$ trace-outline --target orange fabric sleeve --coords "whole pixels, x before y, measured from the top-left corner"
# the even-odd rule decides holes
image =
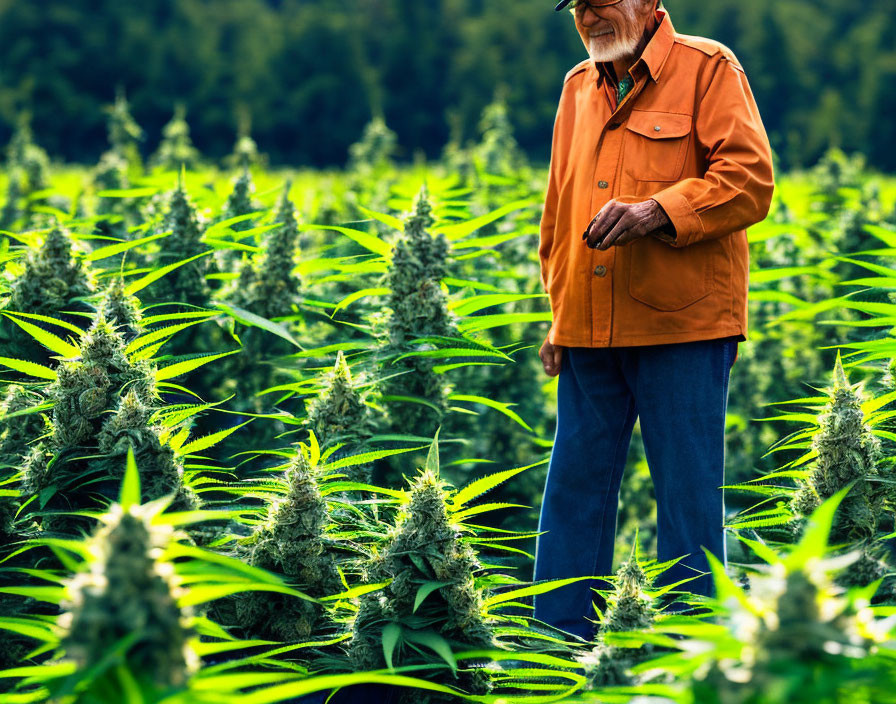
[[[721,237],[764,220],[768,212],[774,187],[771,149],[743,68],[720,53],[704,95],[696,110],[695,133],[699,148],[704,150],[707,168],[704,178],[686,178],[651,196],[662,206],[675,227],[677,238],[665,240],[673,247],[684,247],[704,240]]]

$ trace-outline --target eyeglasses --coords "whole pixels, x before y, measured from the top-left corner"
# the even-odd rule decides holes
[[[592,10],[617,4],[623,0],[599,0],[596,2],[589,2],[585,0],[573,0],[569,7],[569,11],[572,13],[584,12],[585,9],[592,9]]]

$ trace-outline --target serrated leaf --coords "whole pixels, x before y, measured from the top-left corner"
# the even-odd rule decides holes
[[[170,235],[172,233],[168,232],[151,235],[135,240],[121,242],[96,249],[86,256],[85,260],[91,262],[117,255],[146,243],[154,241]]]
[[[511,313],[491,315],[469,316],[463,319],[458,326],[459,331],[463,333],[477,332],[502,326],[520,323],[552,322],[552,311],[533,313]]]
[[[212,254],[215,250],[209,250],[192,257],[179,261],[153,271],[128,285],[125,290],[126,295],[133,295],[135,294],[169,273],[180,267],[190,263],[200,258]]]
[[[125,350],[126,354],[130,354],[150,344],[170,337],[180,331],[205,322],[214,318],[216,314],[211,314],[206,318],[160,328],[139,336],[134,339],[126,346]]]
[[[376,220],[385,224],[393,229],[400,231],[400,232],[404,230],[404,223],[398,218],[388,214],[375,211],[362,206],[356,206],[362,213]]]
[[[434,234],[444,234],[448,240],[454,240],[462,238],[514,211],[535,205],[537,201],[531,198],[510,202],[489,213],[461,223],[440,226],[433,229]]]
[[[326,471],[365,464],[387,457],[409,452],[415,452],[426,448],[429,446],[424,445],[413,447],[389,450],[373,451],[341,458],[333,462],[320,466],[320,469]]]
[[[547,460],[542,460],[538,462],[524,467],[503,471],[486,476],[472,482],[450,497],[451,509],[454,511],[460,510],[464,504],[480,496],[514,476],[534,467],[544,464]]]
[[[282,325],[257,315],[251,312],[241,308],[216,301],[215,306],[224,311],[236,321],[248,326],[255,327],[265,330],[289,342],[300,349],[304,349],[300,343],[294,339],[287,329]]]
[[[20,320],[4,311],[3,315],[8,319],[12,321],[26,332],[34,339],[46,348],[67,359],[72,359],[80,356],[80,349],[59,337],[37,326],[22,320]]]
[[[203,366],[208,363],[221,358],[238,353],[242,350],[237,349],[227,352],[191,359],[171,365],[159,368],[156,373],[156,380],[160,381],[174,378]]]
[[[185,445],[181,446],[177,452],[178,455],[185,455],[195,453],[210,448],[252,421],[252,419],[236,426],[214,433],[199,438]]]
[[[338,302],[331,312],[330,316],[331,318],[340,310],[348,306],[355,301],[368,297],[388,295],[392,289],[382,288],[369,288],[353,292]]]
[[[541,594],[563,586],[587,579],[593,579],[592,575],[583,577],[567,578],[548,581],[522,588],[516,589],[501,593],[491,595],[485,599],[485,606],[492,606],[521,597]]]
[[[54,380],[58,377],[54,370],[34,362],[4,357],[0,357],[0,364],[7,367],[31,376],[44,379]]]
[[[391,256],[391,247],[388,243],[377,237],[365,232],[359,230],[337,226],[327,225],[305,224],[307,225],[298,225],[298,229],[302,231],[317,230],[333,230],[345,235],[366,249],[374,253],[387,258]]]
[[[417,631],[410,629],[405,629],[402,634],[405,641],[412,642],[424,645],[432,650],[442,658],[449,666],[453,672],[456,672],[457,664],[450,645],[443,637],[432,631]]]
[[[36,320],[60,327],[75,333],[79,337],[84,334],[84,330],[73,324],[66,321],[57,319],[49,316],[39,314],[27,313],[16,311],[6,311],[8,314],[33,320]]]
[[[494,409],[500,412],[513,420],[529,431],[533,432],[531,427],[516,413],[508,408],[511,405],[517,404],[502,403],[482,396],[455,394],[450,394],[448,399],[458,401],[465,401],[473,403],[478,403]]]

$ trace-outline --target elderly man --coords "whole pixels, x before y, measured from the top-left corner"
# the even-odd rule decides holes
[[[541,278],[552,307],[553,325],[539,353],[547,375],[559,376],[557,426],[542,503],[535,566],[535,580],[591,576],[535,598],[535,617],[586,639],[593,635],[595,612],[606,605],[592,587],[607,588],[609,583],[596,577],[612,574],[619,490],[634,423],[638,417],[657,500],[658,559],[664,561],[682,558],[658,580],[662,586],[689,579],[681,588],[707,597],[714,592],[704,548],[726,562],[723,527],[724,435],[729,373],[747,329],[748,246],[745,228],[766,217],[773,192],[772,158],[769,143],[742,66],[728,48],[712,40],[675,33],[668,13],[653,0],[574,0],[574,23],[590,56],[566,74],[554,127],[550,170],[540,233]]]

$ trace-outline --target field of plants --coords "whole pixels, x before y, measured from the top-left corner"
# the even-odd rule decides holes
[[[653,489],[636,424],[621,495],[616,560],[592,642],[576,638],[532,618],[532,597],[569,582],[531,582],[539,506],[554,433],[557,379],[545,376],[537,352],[550,325],[551,309],[539,279],[538,229],[547,168],[529,164],[515,142],[501,101],[483,112],[478,142],[446,145],[440,161],[395,165],[396,136],[381,119],[368,124],[343,171],[273,170],[245,131],[224,163],[209,163],[193,146],[183,112],[175,113],[157,150],[144,160],[137,145],[141,131],[121,97],[108,114],[109,147],[93,168],[52,163],[23,118],[4,154],[0,219],[0,702],[159,703],[390,702],[673,702],[683,704],[882,703],[896,700],[896,180],[867,171],[862,159],[832,149],[811,171],[779,175],[772,212],[751,230],[751,325],[731,374],[726,439],[727,569],[710,554],[716,597],[689,593],[687,582],[659,585],[670,564],[657,562]]]

